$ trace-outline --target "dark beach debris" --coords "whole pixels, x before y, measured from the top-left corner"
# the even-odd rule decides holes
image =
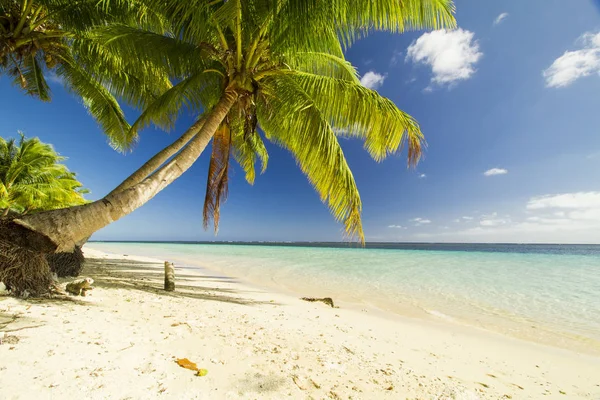
[[[310,302],[315,302],[319,301],[324,303],[332,307],[333,308],[335,308],[335,306],[332,298],[328,297],[322,298],[318,298],[304,297],[300,299],[302,300]]]
[[[475,382],[478,384],[486,388],[489,388],[489,385],[485,383],[479,382]]]
[[[301,384],[300,379],[297,375],[292,375],[292,379],[293,381],[299,389],[304,391],[304,390],[308,389],[303,385]]]
[[[5,344],[17,344],[19,341],[19,337],[12,335],[6,335],[6,334],[2,337],[0,337],[0,345]]]
[[[92,278],[81,278],[71,282],[66,285],[66,291],[71,294],[76,296],[80,295],[86,297],[86,292],[93,289],[92,285],[94,281]]]
[[[190,331],[192,331],[192,327],[186,322],[176,322],[171,324],[171,327],[175,327],[183,325],[186,325]]]

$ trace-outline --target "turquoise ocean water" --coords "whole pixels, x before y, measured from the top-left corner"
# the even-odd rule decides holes
[[[293,292],[308,296],[330,296],[359,306],[369,306],[399,314],[452,321],[475,326],[527,339],[600,354],[600,245],[523,245],[371,244],[366,249],[350,248],[346,246],[333,247],[329,244],[293,245],[272,245],[91,242],[89,247],[109,252],[173,260],[182,265],[202,267],[252,283]]]

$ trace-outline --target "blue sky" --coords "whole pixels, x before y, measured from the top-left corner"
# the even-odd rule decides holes
[[[404,154],[376,164],[357,141],[341,141],[363,199],[363,220],[367,241],[542,242],[600,243],[600,6],[597,1],[519,0],[496,2],[476,0],[457,0],[457,17],[460,29],[452,32],[413,32],[401,35],[378,33],[360,41],[347,51],[347,57],[358,69],[365,85],[371,86],[419,120],[429,145],[423,160],[416,169],[407,169]],[[269,144],[269,170],[249,187],[240,168],[234,165],[229,199],[222,209],[219,236],[203,231],[201,215],[207,169],[206,154],[186,174],[143,207],[94,235],[94,239],[129,240],[290,240],[337,241],[342,239],[342,226],[336,223],[287,153]],[[25,96],[5,78],[0,78],[0,136],[11,137],[19,130],[53,144],[61,154],[68,157],[67,164],[92,191],[91,200],[102,197],[157,151],[172,141],[193,121],[185,115],[171,134],[147,128],[133,152],[124,155],[111,150],[95,123],[75,98],[66,93],[58,83],[52,83],[54,101],[45,104]]]

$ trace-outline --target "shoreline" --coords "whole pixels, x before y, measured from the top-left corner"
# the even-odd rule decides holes
[[[176,292],[162,291],[163,260],[103,253],[85,247],[87,262],[83,274],[96,280],[91,296],[70,301],[29,301],[0,296],[0,325],[16,314],[17,320],[3,327],[5,342],[0,347],[0,385],[8,399],[28,399],[34,396],[64,398],[270,399],[293,398],[357,399],[390,398],[448,399],[569,398],[597,399],[600,395],[600,384],[594,372],[600,370],[600,358],[528,342],[473,328],[437,321],[424,321],[408,318],[386,319],[373,313],[342,307],[333,309],[321,303],[311,303],[280,293],[260,289],[236,280],[200,271],[179,269],[176,273]],[[208,375],[199,377],[175,364],[175,358],[185,358],[208,370]],[[17,337],[17,343],[9,344],[5,334]]]
[[[365,298],[364,292],[358,296],[349,291],[330,286],[326,291],[321,288],[316,289],[297,280],[292,287],[287,282],[275,280],[275,275],[270,274],[268,279],[258,278],[255,273],[242,278],[234,272],[228,272],[226,266],[216,265],[205,259],[197,259],[195,255],[174,254],[162,255],[159,247],[158,252],[152,250],[152,256],[167,259],[185,267],[209,273],[218,273],[233,279],[237,279],[260,290],[272,291],[293,297],[331,297],[345,307],[359,311],[365,309],[372,313],[388,319],[405,318],[453,324],[481,330],[535,343],[596,356],[600,356],[600,341],[590,337],[580,335],[564,329],[560,330],[544,321],[528,319],[523,316],[515,314],[497,314],[477,312],[474,305],[469,305],[472,309],[463,309],[459,303],[448,309],[447,305],[424,304],[414,299],[405,298],[404,301],[391,301],[374,292],[372,297]],[[133,253],[150,250],[150,249],[126,249]],[[127,248],[127,242],[113,242],[113,244],[122,245]]]

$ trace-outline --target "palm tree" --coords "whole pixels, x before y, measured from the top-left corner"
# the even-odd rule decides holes
[[[163,21],[139,1],[111,0],[0,0],[0,73],[13,78],[13,83],[18,86],[27,94],[48,102],[52,96],[45,76],[54,75],[64,83],[65,87],[83,100],[84,105],[103,129],[114,147],[122,150],[127,149],[136,139],[129,137],[130,127],[116,98],[120,98],[133,106],[142,106],[170,87],[170,82],[164,72],[141,63],[112,54],[86,35],[86,30],[91,26],[118,21],[126,23],[135,21],[138,25],[161,30]]]
[[[19,142],[14,139],[6,140],[0,137],[0,209],[3,215],[7,216],[10,212],[21,215],[84,204],[88,201],[82,195],[88,192],[76,178],[75,173],[71,172],[62,162],[66,159],[59,155],[50,145],[43,143],[37,138],[26,139],[21,132]]]
[[[454,25],[452,0],[362,1],[273,1],[264,0],[192,1],[193,4],[147,0],[173,23],[173,35],[120,24],[107,25],[91,33],[97,41],[112,52],[166,67],[177,83],[148,105],[132,127],[130,137],[149,124],[170,128],[183,108],[203,115],[182,137],[178,154],[141,181],[127,180],[122,190],[114,191],[102,199],[86,205],[31,215],[14,220],[12,227],[18,236],[29,240],[29,247],[42,251],[69,251],[76,242],[138,208],[180,176],[195,162],[211,140],[213,141],[205,205],[205,222],[213,218],[217,227],[219,206],[227,191],[227,176],[230,154],[241,164],[250,183],[254,181],[256,160],[261,159],[265,168],[267,158],[262,136],[290,151],[335,218],[344,223],[346,234],[364,241],[360,216],[362,206],[357,188],[338,141],[339,136],[354,137],[364,140],[366,149],[377,162],[396,152],[407,143],[409,164],[417,163],[421,152],[423,136],[416,121],[376,92],[361,86],[354,68],[344,59],[343,46],[374,29],[398,31],[418,27],[450,27]],[[306,12],[311,12],[312,26],[296,28],[296,16],[307,20]]]

